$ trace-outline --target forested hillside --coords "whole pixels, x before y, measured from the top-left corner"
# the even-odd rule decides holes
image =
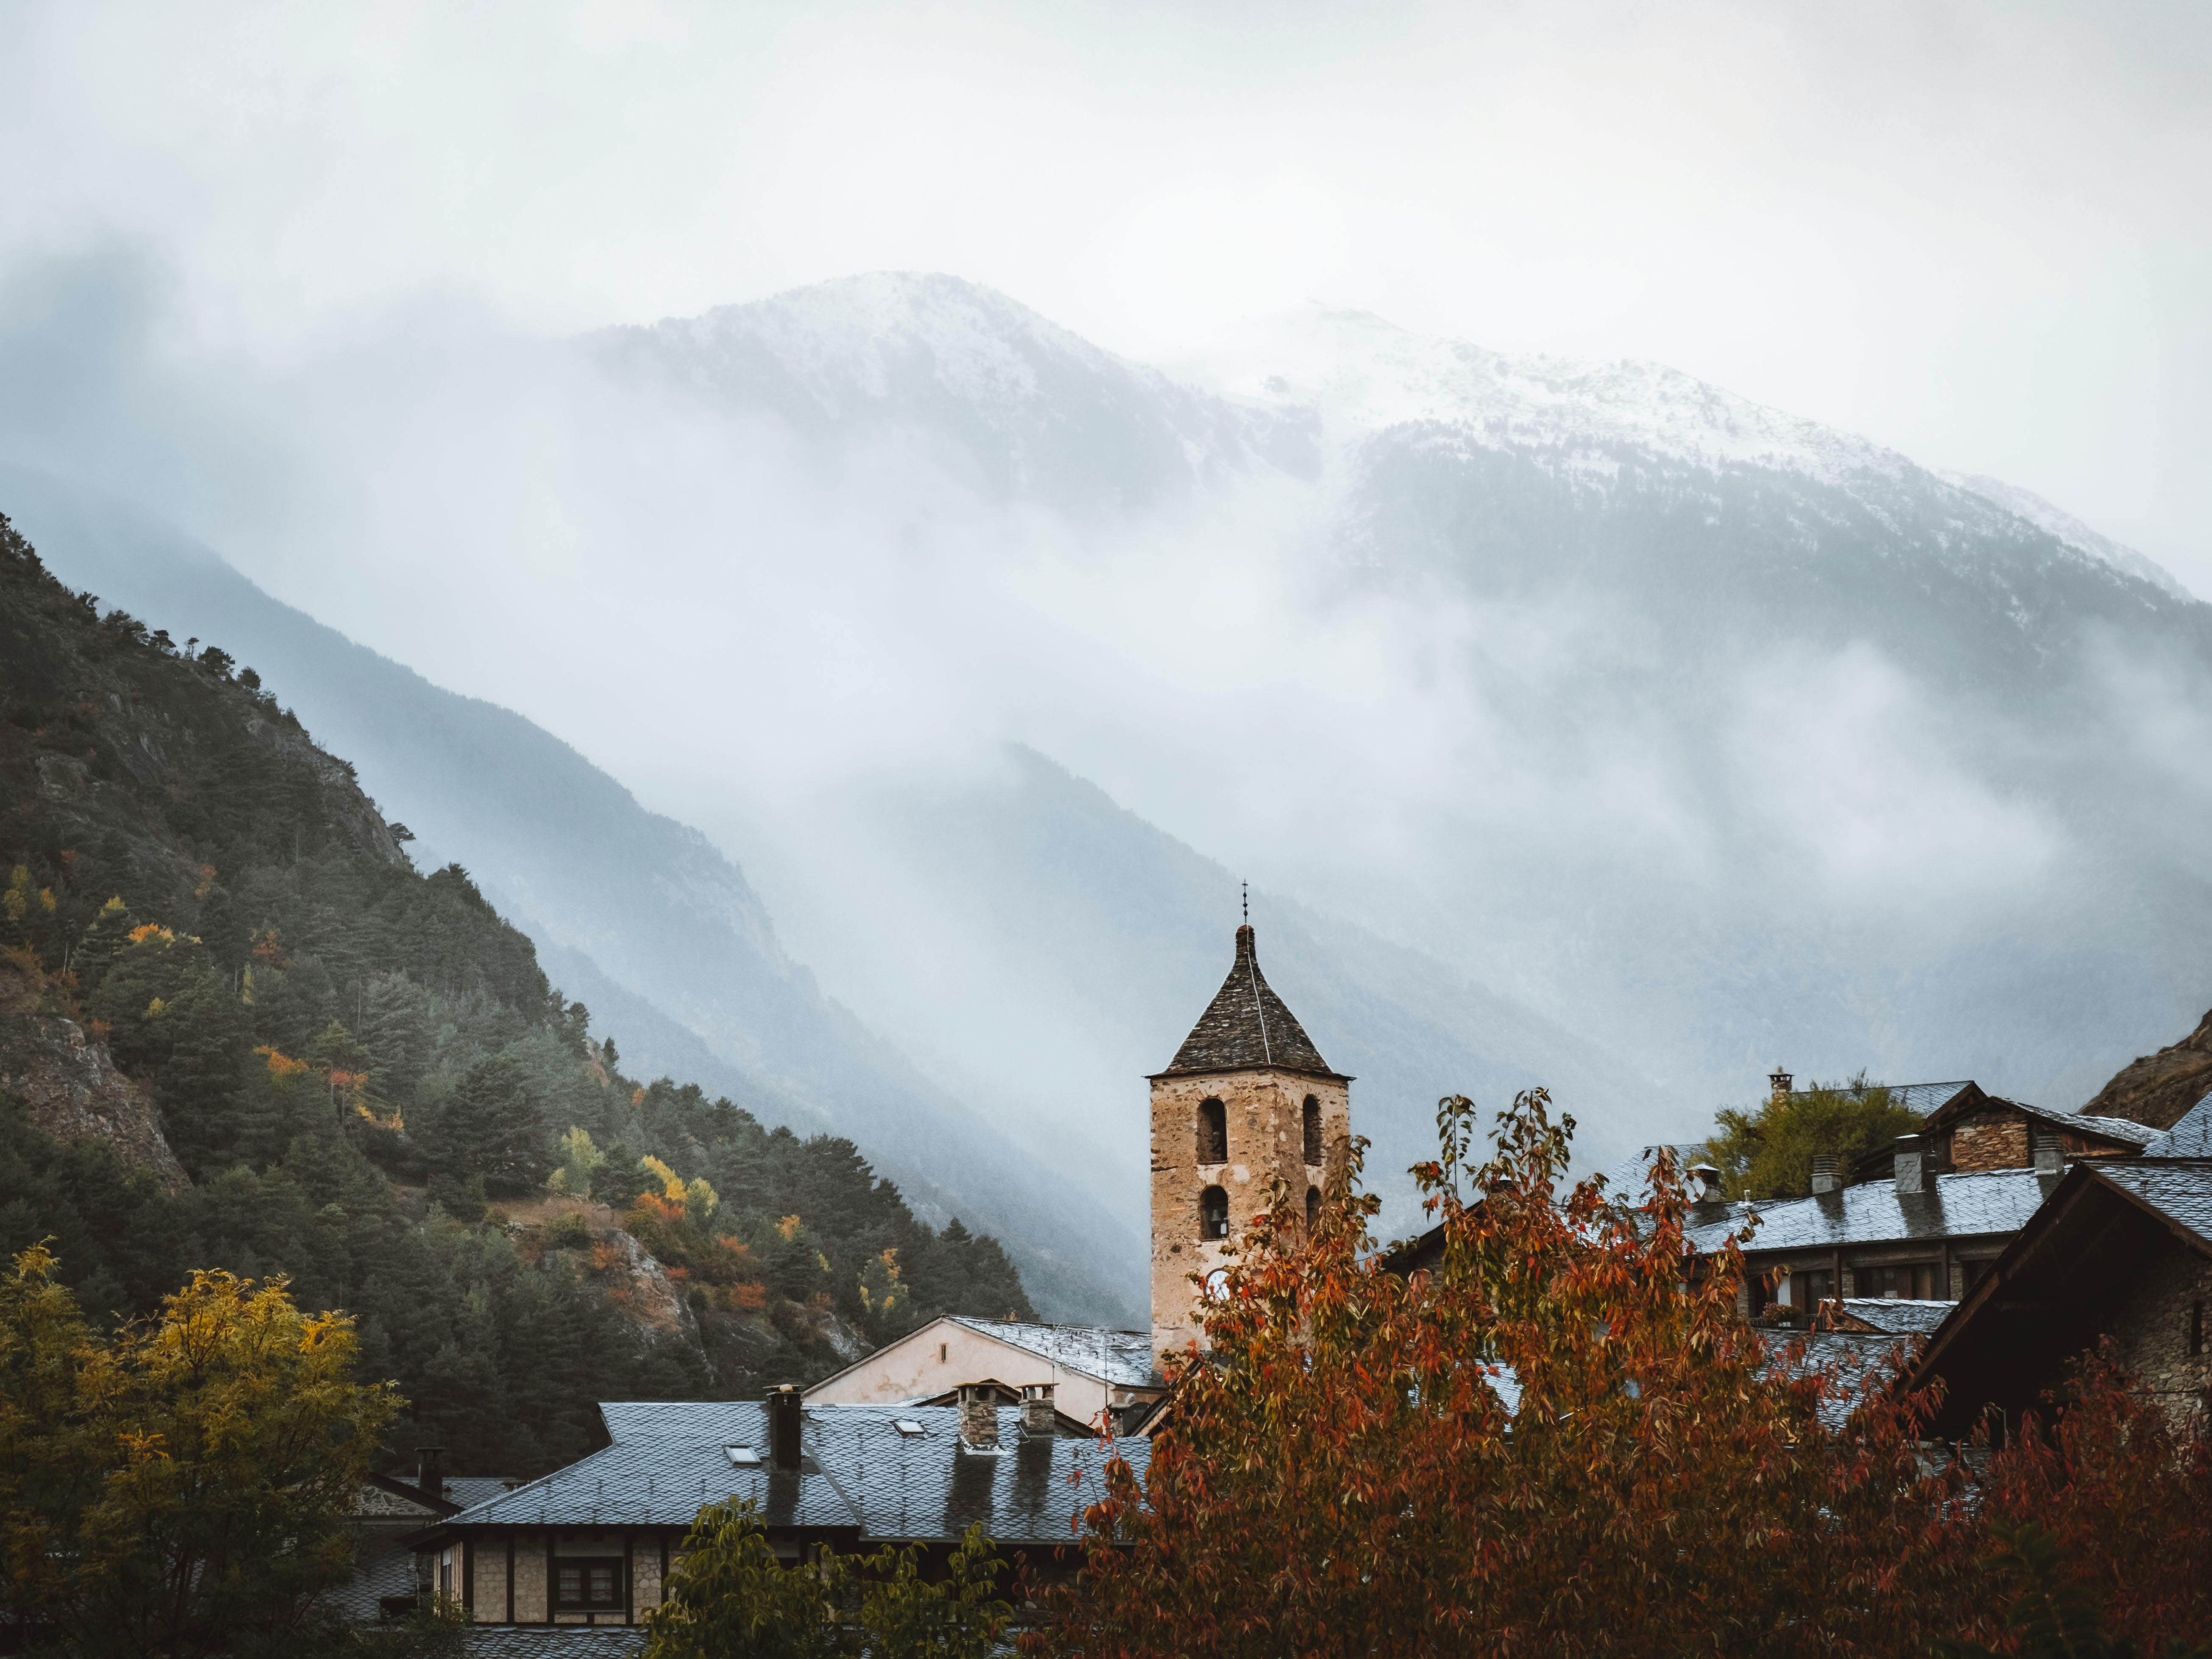
[[[345,763],[322,751],[251,669],[62,587],[0,517],[0,854],[7,872],[0,943],[0,1248],[53,1239],[65,1277],[90,1310],[119,1319],[145,1313],[195,1267],[289,1275],[303,1304],[356,1313],[368,1375],[393,1376],[412,1404],[391,1443],[443,1443],[459,1469],[526,1475],[579,1454],[594,1399],[732,1395],[827,1370],[855,1350],[943,1311],[1029,1316],[1018,1273],[993,1239],[923,1225],[848,1140],[799,1138],[694,1086],[626,1077],[614,1041],[592,1041],[586,1011],[550,985],[527,939],[501,920],[459,866],[420,874]],[[185,1176],[126,1132],[134,1102],[148,1101]]]

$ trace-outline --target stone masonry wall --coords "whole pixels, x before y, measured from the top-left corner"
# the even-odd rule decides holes
[[[2177,1429],[2186,1431],[2206,1408],[2212,1385],[2212,1352],[2188,1354],[2192,1306],[2203,1304],[2207,1338],[2212,1338],[2212,1261],[2177,1244],[2165,1247],[2154,1258],[2118,1309],[2111,1328],[2120,1362],[2136,1375],[2164,1407]]]
[[[515,1617],[518,1623],[544,1623],[548,1617],[545,1542],[542,1534],[526,1533],[515,1536]]]
[[[1327,1189],[1344,1173],[1349,1150],[1349,1097],[1345,1083],[1272,1068],[1234,1073],[1164,1077],[1153,1081],[1152,1102],[1152,1297],[1155,1356],[1204,1340],[1194,1315],[1199,1291],[1189,1276],[1203,1278],[1224,1263],[1224,1245],[1233,1245],[1267,1203],[1271,1182],[1280,1177],[1298,1207],[1310,1185]],[[1227,1122],[1227,1158],[1220,1164],[1199,1164],[1199,1108],[1209,1097],[1223,1102]],[[1226,1241],[1200,1238],[1200,1197],[1211,1186],[1221,1186],[1227,1196],[1231,1237]],[[1310,1168],[1304,1159],[1304,1102],[1310,1095],[1320,1103],[1325,1164]]]
[[[1988,1118],[1960,1121],[1952,1131],[1950,1160],[1954,1171],[1966,1172],[1996,1169],[2027,1167],[2033,1160],[2027,1124],[2018,1118]]]
[[[486,1542],[475,1549],[473,1563],[473,1618],[477,1623],[503,1623],[507,1617],[507,1562],[504,1547]]]

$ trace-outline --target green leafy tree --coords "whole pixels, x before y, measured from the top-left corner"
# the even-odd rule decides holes
[[[587,1129],[574,1126],[561,1137],[558,1144],[562,1161],[548,1182],[554,1189],[584,1200],[592,1197],[592,1176],[608,1162],[605,1154],[599,1150]]]
[[[1824,1154],[1835,1157],[1847,1180],[1850,1164],[1921,1127],[1919,1115],[1893,1102],[1888,1089],[1868,1083],[1863,1073],[1845,1085],[1819,1085],[1765,1102],[1754,1112],[1724,1108],[1716,1116],[1721,1132],[1706,1143],[1706,1155],[1722,1172],[1726,1190],[1731,1197],[1784,1198],[1810,1194],[1813,1158]]]
[[[386,1386],[355,1383],[356,1336],[348,1316],[301,1311],[280,1279],[258,1285],[226,1273],[200,1273],[165,1303],[161,1316],[94,1339],[42,1247],[19,1253],[0,1292],[0,1590],[13,1617],[57,1630],[77,1654],[164,1656],[277,1652],[317,1626],[316,1597],[347,1577],[352,1565],[351,1511],[384,1428],[399,1405]]]
[[[727,1500],[702,1509],[684,1541],[682,1564],[670,1576],[665,1603],[648,1615],[647,1659],[719,1659],[740,1653],[750,1659],[831,1659],[832,1656],[868,1656],[868,1659],[985,1659],[1001,1650],[1013,1608],[997,1594],[997,1580],[1007,1570],[979,1525],[972,1525],[947,1558],[942,1577],[927,1577],[921,1546],[846,1557],[824,1546],[803,1568],[786,1567],[769,1547],[750,1500]]]

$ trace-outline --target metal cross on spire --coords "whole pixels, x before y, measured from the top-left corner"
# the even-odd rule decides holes
[[[1243,909],[1243,919],[1244,925],[1249,926],[1249,883],[1241,883]]]

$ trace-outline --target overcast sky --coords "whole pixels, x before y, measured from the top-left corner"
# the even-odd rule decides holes
[[[868,268],[940,268],[993,284],[1114,349],[1160,359],[1233,319],[1313,297],[1504,349],[1658,359],[1790,410],[1864,432],[1933,465],[1992,473],[2042,493],[2212,593],[2212,6],[1945,3],[1441,6],[819,4],[770,9],[641,3],[137,5],[14,3],[0,13],[0,269],[122,246],[165,271],[178,331],[156,349],[246,351],[279,364],[404,307],[459,305],[529,329],[562,330],[690,312]]]

